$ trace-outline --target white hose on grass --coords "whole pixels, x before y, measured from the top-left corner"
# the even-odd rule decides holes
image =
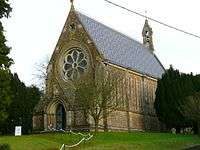
[[[83,134],[79,132],[80,133],[76,133],[70,130],[70,134],[71,133],[75,135],[81,135],[83,137],[80,141],[73,145],[69,145],[63,144],[60,149],[61,150],[63,150],[63,148],[71,148],[75,147],[79,145],[84,141],[88,141],[94,136],[90,134],[90,133],[86,135]],[[88,138],[86,138],[87,136]],[[64,132],[65,132],[65,131],[64,130]],[[89,136],[90,137],[88,137],[88,136]]]

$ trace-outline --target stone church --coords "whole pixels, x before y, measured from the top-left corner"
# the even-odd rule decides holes
[[[45,93],[34,110],[33,123],[33,130],[43,130],[60,129],[67,130],[72,129],[76,130],[88,128],[89,129],[93,129],[94,123],[91,119],[87,119],[81,110],[73,106],[74,94],[74,83],[77,79],[81,80],[85,76],[94,72],[98,63],[111,73],[116,70],[122,74],[125,82],[119,84],[121,97],[124,98],[125,93],[128,93],[128,97],[127,103],[129,107],[123,107],[113,112],[106,118],[107,128],[110,130],[160,130],[160,124],[156,116],[154,108],[155,93],[157,86],[157,81],[165,71],[164,68],[154,53],[154,49],[152,37],[153,32],[146,19],[142,32],[143,44],[95,20],[75,10],[72,1],[72,6],[58,41],[47,68],[46,88]],[[99,128],[103,126],[101,121]]]

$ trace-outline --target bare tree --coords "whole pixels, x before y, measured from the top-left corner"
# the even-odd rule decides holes
[[[42,90],[46,89],[45,88],[45,84],[47,76],[47,69],[49,61],[49,57],[47,56],[45,56],[40,62],[36,63],[34,69],[35,67],[35,71],[34,71],[35,73],[33,75],[37,86]]]
[[[117,109],[120,103],[120,101],[115,94],[116,94],[117,86],[118,83],[121,78],[120,74],[117,72],[111,74],[101,68],[100,68],[96,70],[95,77],[85,79],[81,81],[79,81],[76,87],[76,98],[83,109],[85,110],[86,114],[90,115],[94,120],[95,128],[96,133],[98,131],[99,121],[102,119],[106,119],[103,117],[107,117],[109,114]]]
[[[196,122],[197,122],[198,129],[198,133],[200,136],[200,92],[197,92],[195,93],[191,96],[187,97],[184,104],[182,105],[181,105],[180,109],[182,114],[186,117]]]

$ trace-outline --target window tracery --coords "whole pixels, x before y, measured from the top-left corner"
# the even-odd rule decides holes
[[[81,49],[77,48],[72,48],[66,55],[64,58],[63,68],[64,78],[70,80],[75,80],[77,79],[83,74],[87,71],[88,61],[88,57],[86,55]]]

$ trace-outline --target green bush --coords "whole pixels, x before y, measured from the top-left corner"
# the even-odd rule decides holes
[[[0,150],[11,150],[9,145],[7,144],[0,144]]]

